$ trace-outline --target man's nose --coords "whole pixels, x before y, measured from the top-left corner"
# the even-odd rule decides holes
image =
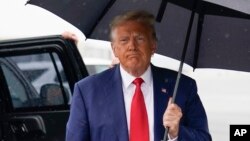
[[[137,48],[137,43],[135,38],[131,38],[130,42],[129,43],[129,50],[136,50]]]

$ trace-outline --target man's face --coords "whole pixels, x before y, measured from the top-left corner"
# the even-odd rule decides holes
[[[156,47],[156,42],[153,37],[152,31],[146,26],[139,22],[133,21],[128,21],[117,26],[112,32],[112,48],[115,55],[119,60],[121,64],[121,65],[126,71],[134,76],[138,76],[142,75],[150,64],[150,61],[151,57],[155,51]]]

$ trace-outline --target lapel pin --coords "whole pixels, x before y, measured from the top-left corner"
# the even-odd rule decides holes
[[[164,93],[167,93],[167,89],[163,88],[160,90]]]

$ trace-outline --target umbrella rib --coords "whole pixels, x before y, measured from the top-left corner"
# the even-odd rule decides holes
[[[202,27],[204,20],[204,14],[202,11],[199,15],[198,19],[197,32],[196,38],[195,49],[194,53],[193,68],[193,72],[196,67],[197,69],[198,58],[200,46],[201,34],[203,29],[203,25]]]
[[[157,22],[161,22],[166,8],[168,2],[166,1],[168,0],[162,0],[160,6],[156,19]]]

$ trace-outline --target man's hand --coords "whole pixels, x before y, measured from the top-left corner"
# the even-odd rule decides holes
[[[182,112],[180,107],[176,104],[172,103],[172,98],[170,98],[168,102],[168,105],[166,110],[163,116],[163,123],[164,127],[168,127],[169,129],[169,133],[168,133],[171,139],[175,138],[177,137],[179,132],[179,128],[180,120],[182,116]]]
[[[78,43],[78,39],[76,35],[74,33],[67,31],[66,31],[62,33],[63,38],[71,40],[73,40],[75,43],[76,45]]]

